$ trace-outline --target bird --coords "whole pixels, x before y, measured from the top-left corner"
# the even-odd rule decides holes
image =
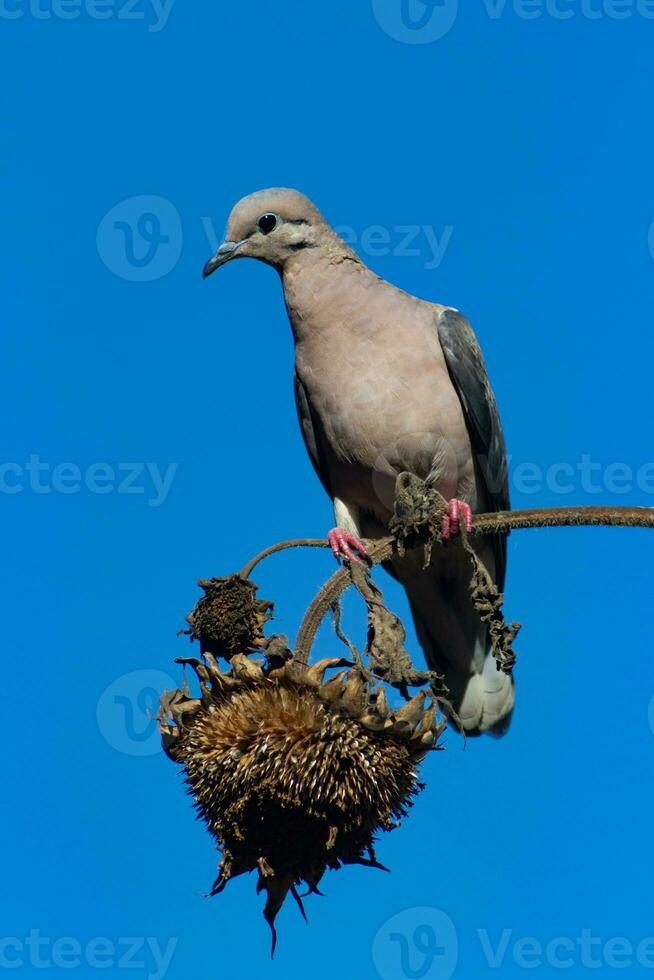
[[[412,473],[440,492],[449,503],[442,527],[444,538],[456,538],[462,526],[470,531],[474,513],[506,510],[510,506],[505,442],[497,406],[479,345],[467,319],[457,309],[415,297],[376,275],[328,223],[316,206],[301,192],[286,188],[272,188],[247,195],[234,206],[228,219],[226,239],[204,266],[203,279],[232,260],[254,258],[278,270],[295,345],[294,395],[303,439],[315,471],[332,500],[336,525],[327,536],[336,558],[353,561],[367,558],[365,542],[388,535],[398,474]],[[414,553],[392,559],[388,569],[405,590],[427,665],[445,678],[452,710],[466,735],[502,735],[508,730],[514,706],[514,678],[497,669],[486,624],[481,622],[469,596],[469,561],[462,548],[435,548],[429,567]],[[473,545],[501,592],[505,584],[506,537],[482,535]]]

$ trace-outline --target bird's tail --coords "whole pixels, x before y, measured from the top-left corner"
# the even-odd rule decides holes
[[[474,640],[469,659],[462,662],[455,644],[450,645],[442,633],[438,641],[433,638],[430,627],[434,620],[433,615],[426,620],[412,603],[412,610],[417,633],[429,667],[442,674],[449,693],[449,700],[466,734],[475,735],[486,733],[496,736],[502,736],[509,729],[515,698],[514,678],[498,670],[485,627]]]
[[[448,689],[450,702],[467,735],[487,733],[500,737],[508,730],[514,705],[515,692],[513,677],[498,670],[493,654],[487,628],[472,605],[469,592],[469,568],[465,562],[457,565],[450,552],[445,563],[437,560],[431,567],[418,573],[404,565],[394,569],[407,591],[418,637],[424,652],[428,666],[442,674]],[[484,556],[491,564],[492,555]]]

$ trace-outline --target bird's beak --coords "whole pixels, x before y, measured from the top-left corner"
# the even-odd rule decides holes
[[[206,263],[203,270],[203,279],[205,279],[213,273],[218,268],[233,258],[237,249],[243,243],[237,242],[225,241],[219,248],[213,256]]]

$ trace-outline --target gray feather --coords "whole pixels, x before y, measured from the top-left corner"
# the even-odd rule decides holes
[[[296,406],[300,427],[304,442],[315,471],[327,493],[332,496],[330,484],[328,467],[325,458],[324,449],[320,437],[320,423],[312,411],[307,393],[298,376],[297,372],[294,372],[294,387]]]
[[[497,405],[488,377],[482,353],[474,333],[467,319],[457,311],[446,309],[438,316],[438,335],[445,355],[447,366],[463,407],[472,447],[485,489],[489,509],[493,511],[509,510],[510,506],[509,484],[505,442]],[[494,536],[497,584],[501,590],[504,584],[506,565],[506,537]]]

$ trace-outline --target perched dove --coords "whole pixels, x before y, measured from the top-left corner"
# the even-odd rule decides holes
[[[399,472],[412,472],[435,487],[450,503],[443,533],[457,534],[460,520],[469,528],[472,512],[508,509],[509,495],[503,432],[481,352],[468,321],[457,310],[413,297],[376,276],[326,222],[314,205],[298,191],[270,188],[242,199],[231,212],[226,240],[205,266],[204,278],[231,259],[254,257],[274,267],[280,274],[295,342],[295,390],[300,425],[311,460],[333,503],[337,527],[328,535],[335,554],[349,558],[366,552],[360,539],[384,537],[392,513],[395,481]],[[432,565],[425,571],[416,556],[395,560],[390,570],[403,585],[409,598],[417,632],[429,666],[444,673],[453,705],[467,732],[502,734],[508,726],[514,702],[513,679],[495,668],[486,628],[472,608],[468,591],[469,565],[460,549],[435,549]],[[476,548],[501,590],[504,581],[506,558],[505,538],[482,538]]]

